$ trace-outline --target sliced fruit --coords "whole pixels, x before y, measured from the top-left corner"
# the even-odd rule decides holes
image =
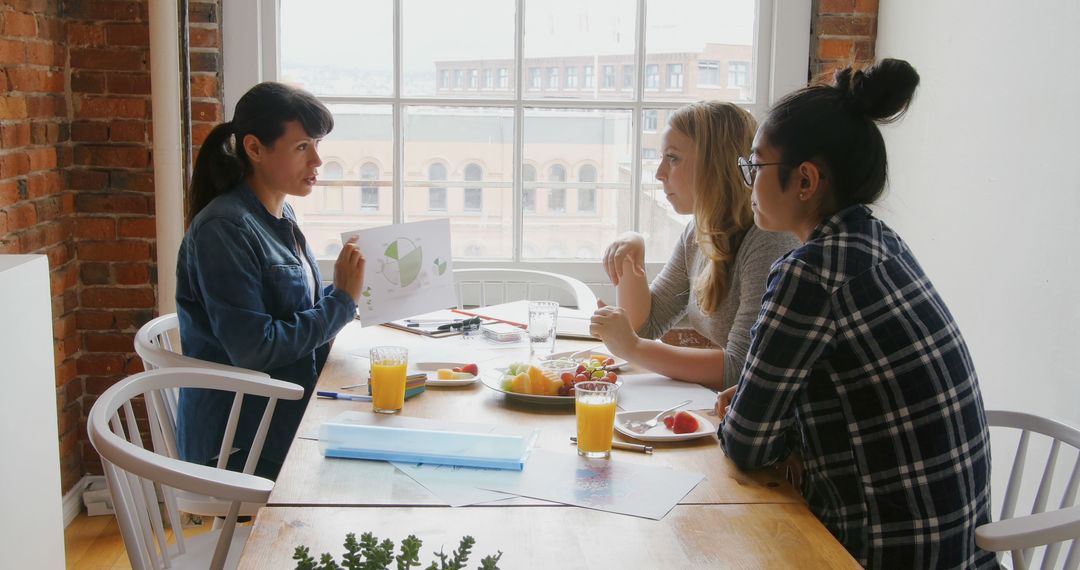
[[[663,418],[663,422],[667,429],[671,430],[673,426],[674,418],[675,417],[670,415]]]
[[[608,358],[607,356],[600,354],[592,354],[589,358],[593,361],[603,364]]]
[[[514,391],[512,388],[512,383],[515,377],[509,376],[505,376],[502,380],[500,386],[503,391]]]
[[[522,373],[513,377],[511,382],[510,391],[517,393],[521,393],[525,394],[529,393],[528,388],[529,377],[527,373]]]
[[[443,368],[437,370],[437,379],[442,380],[450,380],[455,378],[455,374],[456,372],[450,369]]]
[[[460,380],[472,379],[475,378],[475,375],[471,373],[462,371],[463,372],[453,372],[453,379]]]
[[[461,367],[460,371],[463,372],[468,373],[474,376],[478,374],[479,370],[478,369],[478,365],[474,363],[470,363]]]
[[[550,378],[546,381],[548,382],[547,388],[546,395],[551,396],[556,396],[560,395],[560,390],[566,387],[566,384],[560,379],[554,379]]]
[[[530,366],[527,373],[529,380],[528,384],[529,388],[528,394],[540,395],[544,395],[547,393],[548,379],[541,369],[534,366]]]
[[[673,422],[672,431],[677,434],[690,433],[696,432],[700,427],[697,419],[691,414],[685,411],[680,411],[676,413]]]

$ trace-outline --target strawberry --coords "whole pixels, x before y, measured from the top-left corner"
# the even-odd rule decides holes
[[[663,418],[663,422],[667,429],[671,430],[673,426],[674,418],[674,416],[670,416],[670,415]]]
[[[461,372],[465,372],[471,374],[475,376],[478,375],[478,365],[474,363],[470,363],[461,367]]]
[[[684,411],[679,411],[674,418],[672,427],[672,431],[677,434],[690,433],[696,432],[699,428],[699,423],[693,415]]]
[[[459,367],[453,367],[451,370],[454,372],[461,372],[463,368]]]

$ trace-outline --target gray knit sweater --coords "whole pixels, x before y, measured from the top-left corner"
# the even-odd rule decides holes
[[[703,266],[703,258],[694,237],[693,220],[684,231],[670,259],[650,285],[651,311],[638,333],[642,338],[655,339],[660,337],[686,316],[692,328],[725,351],[724,389],[736,384],[744,365],[750,342],[750,329],[757,317],[768,274],[772,264],[780,257],[800,244],[792,234],[766,232],[754,226],[748,231],[736,255],[735,263],[728,273],[729,285],[727,295],[711,316],[701,312],[691,285],[700,274]]]

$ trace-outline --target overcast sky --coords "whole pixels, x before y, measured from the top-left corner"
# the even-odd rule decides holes
[[[282,0],[283,57],[285,66],[331,65],[337,67],[387,69],[392,57],[392,0]],[[514,0],[403,0],[405,72],[432,71],[432,61],[513,57]],[[526,0],[525,57],[633,53],[636,0]],[[648,52],[700,51],[706,42],[750,45],[753,39],[756,0],[648,0]]]

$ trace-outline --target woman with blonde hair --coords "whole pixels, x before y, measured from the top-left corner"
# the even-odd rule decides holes
[[[602,307],[592,317],[591,332],[603,340],[614,355],[647,369],[678,379],[720,389],[732,386],[740,374],[749,346],[750,328],[757,316],[768,271],[773,262],[799,244],[793,237],[755,228],[749,190],[741,178],[737,159],[749,151],[757,125],[751,114],[734,104],[721,102],[697,102],[674,111],[662,139],[662,159],[655,175],[677,214],[693,214],[667,264],[650,285],[643,270],[645,237],[632,231],[622,235],[605,251],[604,268],[617,290],[617,306]],[[686,316],[692,328],[713,343],[713,348],[676,347],[655,341]]]

